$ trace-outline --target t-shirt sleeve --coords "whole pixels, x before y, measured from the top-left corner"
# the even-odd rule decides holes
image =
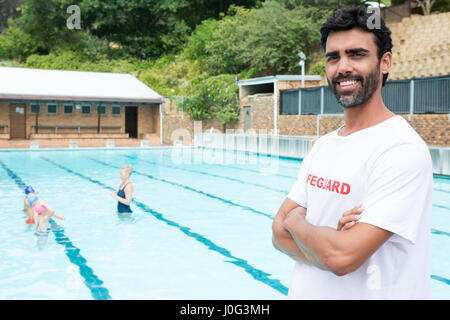
[[[297,179],[294,183],[287,197],[289,198],[301,206],[305,208],[307,208],[307,192],[306,187],[307,167],[307,163],[308,155],[304,160],[301,165],[301,167],[298,173]]]
[[[374,225],[394,233],[390,241],[414,244],[420,228],[425,226],[421,225],[423,216],[428,210],[427,206],[431,206],[430,199],[430,189],[433,183],[431,158],[427,149],[411,142],[390,147],[381,154],[369,167],[370,173],[368,177],[366,193],[362,203],[364,210],[359,221]]]

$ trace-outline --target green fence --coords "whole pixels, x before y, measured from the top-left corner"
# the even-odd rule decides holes
[[[388,81],[382,89],[382,95],[384,103],[392,112],[400,114],[423,114],[427,113],[446,114],[450,113],[450,76],[442,76],[440,77],[418,78],[406,80],[398,80]],[[334,94],[328,86],[321,87],[296,89],[292,90],[280,90],[280,114],[284,115],[325,114],[343,114],[343,107],[338,103]]]

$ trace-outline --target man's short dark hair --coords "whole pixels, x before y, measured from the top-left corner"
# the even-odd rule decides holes
[[[325,53],[326,49],[326,42],[330,33],[334,31],[339,31],[350,30],[354,28],[358,28],[365,31],[372,32],[374,35],[374,41],[377,47],[377,56],[379,61],[381,61],[381,57],[387,52],[392,52],[392,46],[391,31],[386,26],[383,19],[379,17],[380,24],[379,29],[377,25],[373,30],[369,28],[368,19],[376,12],[368,13],[365,7],[360,5],[361,6],[356,6],[346,9],[338,9],[327,19],[320,30],[321,34],[321,46]],[[388,76],[388,73],[383,75],[383,80],[382,85],[384,86]]]

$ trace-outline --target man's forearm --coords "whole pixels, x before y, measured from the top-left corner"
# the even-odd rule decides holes
[[[301,253],[303,257],[307,260],[308,263],[313,265],[323,270],[325,270],[329,271],[330,269],[321,262],[314,252],[309,249],[305,244],[300,241],[298,236],[296,232],[294,231],[288,230],[291,234],[293,238],[293,241],[298,249]]]
[[[278,237],[274,234],[272,238],[272,242],[275,248],[281,252],[287,255],[293,259],[304,263],[309,263],[309,261],[305,256],[296,243],[293,239],[289,239],[285,237]]]
[[[323,270],[331,271],[325,264],[322,260],[323,257],[318,255],[316,252],[318,251],[316,246],[313,247],[311,241],[307,241],[313,239],[316,232],[316,227],[307,222],[304,216],[298,215],[294,213],[284,222],[283,226],[291,235],[294,241],[297,246],[309,263]],[[326,228],[325,226],[320,228]]]

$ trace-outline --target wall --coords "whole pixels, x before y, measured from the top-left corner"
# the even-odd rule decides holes
[[[9,139],[10,120],[9,117],[9,103],[7,102],[0,102],[0,126],[2,125],[6,125],[8,126],[7,130],[7,134],[4,134],[4,129],[2,128],[0,128],[0,139]]]
[[[147,105],[143,106],[138,106],[138,139],[146,139],[147,135],[159,135],[159,105]]]
[[[191,119],[188,114],[177,107],[177,102],[166,97],[165,96],[163,107],[163,144],[173,145],[175,140],[181,140],[184,145],[191,145],[194,138],[194,120]],[[223,132],[224,128],[223,124],[217,119],[208,119],[201,121],[201,127],[198,127],[198,130],[205,131],[213,129],[216,132]],[[227,124],[225,130],[240,128],[239,122]]]
[[[41,111],[38,117],[38,126],[86,126],[97,127],[98,121],[97,108],[97,104],[91,104],[91,114],[82,114],[81,109],[77,109],[74,104],[73,114],[64,114],[63,103],[58,103],[58,109],[56,114],[47,114],[47,103],[41,103]],[[112,115],[111,104],[106,104],[106,115],[101,115],[100,122],[100,126],[119,126],[124,128],[125,116],[124,107],[122,107],[122,111],[120,115]],[[30,104],[26,103],[26,132],[28,138],[32,133],[32,128],[36,123],[36,114],[30,114]],[[75,129],[60,129],[57,133],[73,133]],[[53,133],[52,129],[41,129],[38,133]],[[81,132],[91,133],[95,133],[97,129],[86,129]]]
[[[450,122],[448,114],[414,114],[410,117],[406,114],[400,115],[409,123],[429,146],[439,146],[450,147]],[[283,115],[278,122],[279,130],[281,135],[298,135],[307,136],[316,135],[317,131],[317,115],[302,115],[299,120],[296,115]],[[322,115],[319,122],[320,136],[322,136],[337,129],[344,124],[344,115]]]

